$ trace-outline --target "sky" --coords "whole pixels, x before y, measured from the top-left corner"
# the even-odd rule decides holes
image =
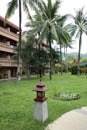
[[[87,10],[87,0],[62,0],[60,7],[60,10],[59,11],[61,14],[62,15],[69,13],[74,15],[75,14],[75,10],[79,10],[77,9],[84,7],[84,12],[86,12]],[[0,3],[0,15],[4,17],[7,9],[7,3],[12,0],[2,0]],[[82,44],[81,53],[87,53],[87,36],[84,35],[82,40]],[[18,11],[17,9],[15,13],[9,20],[18,26],[19,24]],[[72,48],[73,46],[73,49],[68,49],[68,52],[78,52],[78,48],[79,44],[78,46],[78,40],[75,40],[77,41],[73,44]],[[26,20],[27,22],[26,16],[24,12],[22,12],[22,30],[23,30],[27,29],[25,27]],[[52,0],[54,1],[56,0]]]

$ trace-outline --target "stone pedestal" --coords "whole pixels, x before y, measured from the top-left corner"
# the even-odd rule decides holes
[[[48,117],[48,112],[47,105],[47,101],[43,101],[45,102],[35,102],[34,106],[35,104],[34,109],[34,119],[38,120],[39,121],[44,122]]]

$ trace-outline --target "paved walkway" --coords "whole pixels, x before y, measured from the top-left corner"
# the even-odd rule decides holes
[[[55,121],[53,123],[49,124],[45,130],[87,130],[87,107],[82,107],[81,109],[77,109],[70,111],[66,113]]]

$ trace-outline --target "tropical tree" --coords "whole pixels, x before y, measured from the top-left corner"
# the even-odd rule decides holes
[[[51,61],[52,55],[52,47],[53,39],[57,41],[58,44],[59,42],[59,38],[61,34],[62,39],[63,39],[67,40],[69,37],[69,36],[65,30],[59,25],[61,24],[58,24],[58,21],[60,21],[60,18],[62,18],[57,15],[60,4],[60,0],[55,0],[54,4],[53,2],[52,4],[52,0],[47,0],[47,3],[44,2],[46,1],[42,1],[38,6],[38,8],[36,8],[36,14],[38,18],[38,20],[34,19],[36,18],[32,19],[32,22],[29,22],[27,25],[32,28],[29,30],[30,34],[31,35],[37,35],[38,31],[39,33],[40,34],[38,39],[38,43],[42,43],[40,42],[44,39],[46,39],[50,49],[50,62],[49,60],[50,64],[50,79],[52,79],[52,59]]]
[[[37,0],[12,0],[8,3],[8,7],[5,17],[6,20],[13,15],[16,9],[19,8],[19,42],[18,57],[18,68],[17,71],[18,69],[17,75],[19,80],[19,78],[18,74],[20,73],[20,69],[21,57],[21,35],[22,27],[21,29],[22,15],[22,9],[21,8],[23,3],[23,7],[26,13],[28,14],[29,18],[31,18],[31,16],[29,10],[29,5],[33,8],[34,8],[34,4],[39,4],[39,1]]]
[[[55,70],[55,64],[58,63],[59,59],[59,50],[55,50],[53,47],[51,50],[52,56],[51,61],[52,59],[52,72],[56,71]]]
[[[31,78],[30,77],[30,70],[31,60],[33,57],[35,50],[34,45],[35,37],[28,37],[27,36],[26,41],[22,41],[21,55],[22,60],[23,68],[27,75],[27,79]]]
[[[48,61],[48,57],[49,59],[48,54],[41,46],[40,50],[38,50],[38,48],[35,42],[36,41],[35,37],[29,37],[28,36],[27,41],[22,41],[22,45],[21,54],[22,59],[23,67],[26,72],[28,80],[30,77],[30,71],[32,74],[32,72],[36,74],[40,74],[40,82],[42,78],[42,75],[44,72],[46,68]]]
[[[49,59],[49,56],[47,52],[45,51],[47,50],[45,50],[41,47],[39,51],[38,50],[37,48],[34,54],[32,59],[31,60],[31,65],[34,66],[35,69],[37,74],[39,74],[40,78],[39,76],[41,82],[42,80],[42,75],[45,74],[45,70],[49,67],[47,67]],[[33,64],[32,62],[33,60]]]
[[[62,48],[66,46],[66,47],[69,46],[69,45],[71,41],[71,37],[67,29],[67,25],[65,25],[65,23],[67,19],[68,15],[63,15],[65,16],[58,16],[61,18],[59,19],[57,24],[60,25],[60,26],[63,30],[64,31],[63,34],[65,34],[64,38],[62,34],[61,36],[61,32],[60,34],[58,30],[57,32],[59,37],[59,43],[58,43],[60,47],[60,58],[61,70],[61,74],[63,74],[63,61],[62,57],[63,59],[62,52]],[[66,48],[66,50],[67,50],[67,49]]]
[[[65,66],[66,74],[68,71],[68,63],[69,63],[68,59],[67,48],[72,48],[70,49],[74,48],[72,46],[73,42],[72,41],[64,45],[64,54]]]
[[[87,13],[84,13],[84,8],[83,8],[76,10],[76,15],[75,16],[71,15],[72,19],[73,17],[74,23],[70,25],[70,31],[73,37],[74,34],[75,38],[77,38],[79,39],[79,44],[78,57],[78,76],[80,73],[79,68],[80,58],[81,48],[82,42],[82,38],[83,34],[87,34]]]

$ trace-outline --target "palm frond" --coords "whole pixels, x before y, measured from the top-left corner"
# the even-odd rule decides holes
[[[64,28],[71,34],[69,35],[74,36],[76,31],[78,27],[78,26],[74,24],[72,25],[73,24],[69,24]]]
[[[67,44],[67,43],[71,41],[71,38],[69,34],[65,29],[58,25],[56,27],[59,39],[61,38],[61,41]]]
[[[31,16],[28,4],[28,2],[24,1],[23,2],[23,7],[25,12],[26,12],[28,19],[32,21],[32,16]]]
[[[18,6],[18,1],[16,0],[12,0],[12,1],[8,3],[8,7],[5,17],[5,19],[9,19],[7,18],[11,17],[11,15],[13,15],[15,10]]]
[[[44,39],[47,29],[47,27],[48,21],[44,22],[44,23],[41,30],[39,40],[38,38],[38,42],[39,44],[42,40],[43,39]]]
[[[59,41],[57,33],[56,28],[54,24],[51,24],[51,30],[52,34],[57,41],[58,43]]]
[[[52,1],[50,0],[48,0],[47,8],[48,12],[47,10],[48,14],[48,16],[51,20],[52,17],[51,15],[52,5]]]
[[[56,0],[52,7],[51,16],[54,16],[57,12],[58,8],[59,9],[61,1],[60,3],[60,0]]]
[[[47,20],[48,18],[48,8],[45,2],[43,0],[38,6],[40,12],[44,19]]]

